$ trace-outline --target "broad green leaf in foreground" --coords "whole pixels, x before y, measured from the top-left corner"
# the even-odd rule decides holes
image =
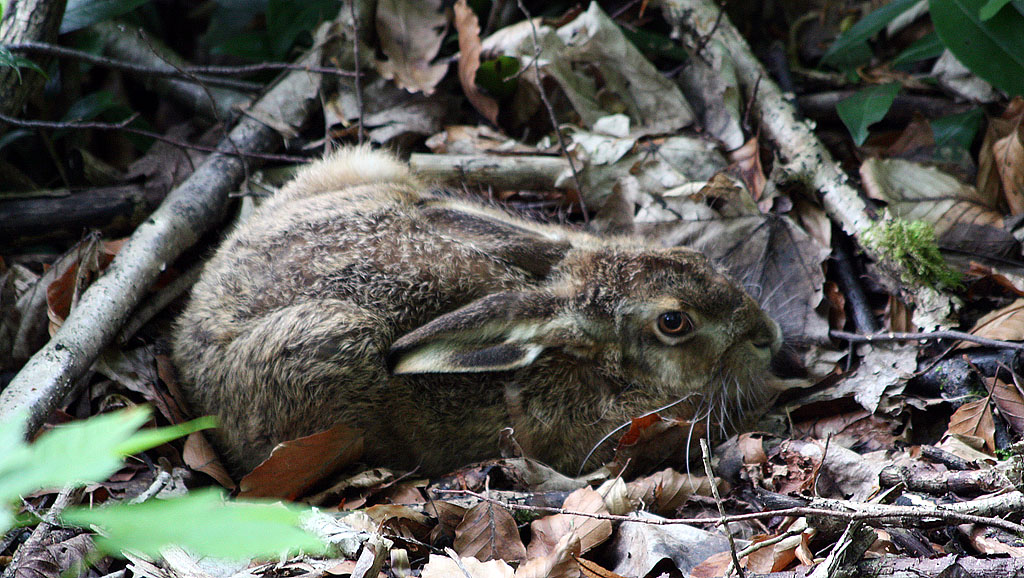
[[[154,499],[144,503],[91,509],[84,507],[69,508],[61,517],[65,522],[84,527],[95,525],[103,535],[96,538],[97,547],[115,556],[122,550],[138,551],[153,556],[159,555],[160,549],[169,545],[178,545],[202,555],[238,559],[246,559],[257,556],[276,556],[287,550],[302,550],[306,552],[322,552],[325,546],[318,538],[298,527],[303,510],[278,504],[226,501],[219,490],[207,489],[193,492],[184,497],[165,500]]]
[[[931,32],[917,40],[904,50],[892,60],[892,66],[898,67],[928,59],[940,57],[945,47],[938,35],[933,32]]]
[[[955,145],[969,150],[984,119],[984,112],[979,108],[975,108],[965,112],[946,116],[930,121],[936,147]]]
[[[836,107],[838,114],[850,133],[855,143],[859,146],[867,139],[869,126],[883,119],[891,106],[900,88],[899,83],[891,83],[866,88],[839,102]]]
[[[0,67],[14,67],[20,82],[21,78],[20,68],[28,68],[41,74],[46,77],[45,71],[32,61],[21,56],[13,54],[10,50],[0,45]]]
[[[20,495],[43,488],[62,487],[67,484],[104,480],[121,466],[124,457],[211,426],[211,419],[202,419],[174,426],[135,433],[151,417],[148,408],[137,407],[63,425],[43,435],[33,444],[27,444],[22,437],[27,419],[23,416],[0,425],[0,492],[0,509]]]
[[[1024,95],[1024,15],[1015,9],[1004,7],[985,21],[981,19],[980,10],[987,0],[929,0],[930,13],[936,32],[946,46],[960,62],[978,76],[1011,95]]]
[[[851,58],[852,55],[856,55],[858,49],[896,17],[915,5],[918,0],[896,0],[874,11],[862,19],[839,37],[835,41],[822,58],[822,65],[844,68],[855,66],[864,62],[855,62],[861,58]]]

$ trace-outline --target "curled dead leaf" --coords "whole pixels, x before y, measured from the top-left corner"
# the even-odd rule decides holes
[[[240,497],[247,498],[272,497],[294,500],[315,484],[344,466],[355,462],[363,453],[363,436],[361,431],[340,424],[333,428],[318,433],[282,443],[275,447],[268,458],[239,482]]]
[[[453,548],[460,556],[471,557],[484,561],[499,559],[514,561],[526,559],[527,551],[520,538],[516,521],[504,507],[490,502],[481,502],[468,511],[456,529]]]
[[[947,429],[948,433],[977,438],[983,440],[986,447],[991,451],[995,451],[994,432],[994,422],[989,396],[985,398],[964,404],[954,412],[950,418],[949,424]]]
[[[612,526],[609,520],[566,514],[558,514],[538,519],[531,523],[531,540],[527,549],[527,556],[531,558],[547,556],[553,552],[565,535],[572,533],[579,537],[581,553],[586,552],[608,539],[612,532]],[[588,487],[576,490],[566,498],[562,508],[568,511],[595,514],[608,514],[607,509],[600,494]]]
[[[480,37],[480,29],[477,16],[464,0],[458,0],[454,6],[454,25],[458,32],[459,51],[458,72],[460,83],[467,98],[477,111],[493,124],[497,124],[498,104],[495,99],[481,92],[475,82],[476,73],[480,65],[480,56],[482,48]]]

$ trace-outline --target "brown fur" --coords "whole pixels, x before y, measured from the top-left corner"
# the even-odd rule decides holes
[[[499,430],[511,425],[524,452],[564,471],[574,471],[599,438],[630,419],[686,398],[667,413],[682,415],[714,410],[718,418],[731,417],[767,399],[763,378],[779,340],[778,328],[745,293],[711,267],[704,256],[691,250],[650,248],[628,238],[604,238],[530,222],[483,205],[428,190],[390,155],[352,147],[310,166],[229,237],[206,267],[174,332],[174,358],[194,412],[216,414],[222,422],[214,438],[234,474],[244,473],[262,461],[277,443],[345,423],[366,430],[366,461],[435,474],[496,454]],[[658,314],[683,310],[693,319],[695,330],[684,338],[665,338],[656,331]],[[605,460],[611,452],[606,443],[595,457]]]

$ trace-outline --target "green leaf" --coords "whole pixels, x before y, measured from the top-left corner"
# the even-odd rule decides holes
[[[985,5],[980,8],[979,15],[982,21],[989,20],[1012,0],[988,0]]]
[[[121,105],[114,99],[113,94],[107,91],[98,91],[86,95],[71,104],[66,112],[62,117],[62,121],[66,122],[83,121],[92,120],[104,112]]]
[[[48,78],[44,70],[32,61],[19,55],[14,54],[4,46],[0,45],[0,67],[14,67],[18,76],[19,82],[21,82],[21,77],[20,68],[28,68],[41,74],[46,78]]]
[[[157,557],[161,548],[174,544],[184,547],[200,555],[239,559],[247,559],[258,556],[276,556],[287,550],[302,550],[306,552],[322,552],[325,548],[321,541],[298,527],[304,510],[277,504],[226,501],[220,491],[211,488],[192,492],[185,497],[166,500],[155,499],[141,504],[109,506],[105,508],[89,509],[85,507],[70,508],[61,516],[65,522],[84,527],[95,525],[102,529],[103,537],[96,537],[96,546],[108,553],[118,555],[121,550],[131,550]]]
[[[60,34],[64,34],[87,27],[93,24],[115,18],[131,11],[149,0],[68,0],[63,19],[61,23]]]
[[[982,21],[979,14],[985,0],[929,0],[930,11],[936,32],[946,46],[971,72],[1012,96],[1024,94],[1024,16],[1018,10],[1001,10],[986,21]]]
[[[24,417],[14,420],[0,428],[0,443],[5,450],[0,456],[0,504],[5,504],[23,494],[43,488],[62,487],[67,484],[104,480],[121,466],[123,454],[116,450],[151,416],[148,408],[140,407],[106,414],[61,426],[43,435],[32,445],[26,444],[22,439],[26,421]]]
[[[899,83],[890,83],[866,88],[839,102],[836,107],[837,112],[849,131],[856,145],[860,147],[867,138],[869,126],[883,119],[891,106],[900,88]]]
[[[913,43],[893,59],[892,66],[897,67],[927,59],[936,58],[940,56],[946,47],[936,33],[930,32]]]
[[[646,30],[642,28],[635,28],[619,25],[619,28],[625,37],[650,59],[659,58],[665,58],[679,62],[687,61],[689,55],[681,45],[667,36]]]
[[[836,40],[822,58],[821,64],[841,69],[852,67],[866,62],[861,55],[854,54],[854,50],[861,50],[866,42],[896,17],[912,7],[919,0],[896,0],[876,10],[865,17],[840,36]]]
[[[946,116],[930,121],[936,147],[957,146],[964,149],[970,149],[984,118],[984,112],[979,108],[975,108],[965,112]]]
[[[519,71],[519,59],[508,56],[500,56],[494,59],[482,61],[475,77],[475,81],[478,86],[487,90],[491,95],[500,100],[512,96],[515,91],[517,84],[516,75]]]
[[[210,415],[179,424],[160,428],[147,429],[139,432],[115,448],[116,452],[123,456],[133,455],[146,450],[188,435],[197,431],[217,427],[217,420]]]

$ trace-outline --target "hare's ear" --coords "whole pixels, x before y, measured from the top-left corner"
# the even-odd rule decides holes
[[[437,318],[394,342],[387,357],[388,369],[394,374],[445,373],[462,373],[510,370],[530,365],[544,349],[552,344],[549,335],[562,322],[560,314],[564,309],[564,301],[549,294],[534,292],[502,292],[485,297]]]

